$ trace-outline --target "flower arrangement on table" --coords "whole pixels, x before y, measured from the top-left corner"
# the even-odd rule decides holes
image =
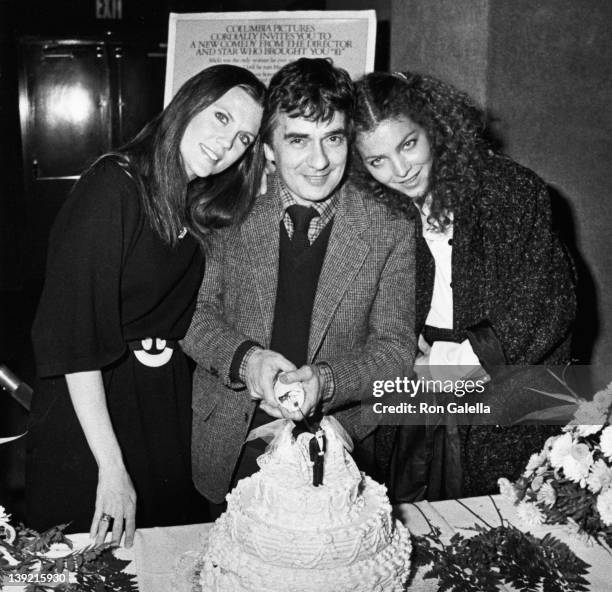
[[[16,528],[10,524],[10,516],[0,505],[0,591],[5,586],[22,586],[26,592],[44,592],[51,590],[66,592],[138,592],[135,576],[122,572],[129,562],[113,556],[115,545],[107,544],[96,547],[91,546],[74,551],[72,542],[63,534],[67,524],[54,527],[42,534],[21,525]]]
[[[549,438],[541,451],[532,455],[522,476],[514,484],[504,478],[498,481],[501,493],[516,504],[519,518],[527,525],[550,524],[566,524],[579,535],[593,539],[599,543],[612,547],[612,424],[612,383],[595,394],[592,401],[583,400],[574,393],[564,381],[560,381],[568,390],[569,394],[543,393],[564,400],[567,404],[556,409],[568,408],[568,404],[574,406],[574,417],[562,430],[561,434]]]
[[[41,534],[21,525],[16,528],[10,524],[10,516],[0,505],[0,591],[5,586],[22,586],[25,592],[44,592],[51,590],[66,592],[138,592],[135,576],[122,572],[129,562],[113,556],[115,545],[107,544],[96,547],[91,546],[74,551],[72,542],[63,534],[67,524],[55,527]]]
[[[531,456],[521,477],[513,483],[504,477],[498,480],[501,494],[517,505],[517,514],[524,527],[555,524],[567,525],[579,535],[595,541],[608,548],[612,547],[612,424],[612,383],[594,395],[591,402],[579,397],[563,379],[550,372],[565,388],[567,393],[550,393],[532,390],[563,401],[562,405],[529,414],[519,420],[573,418],[562,429],[560,434],[549,438],[541,451]],[[424,578],[437,578],[441,589],[456,592],[497,590],[500,584],[512,585],[515,589],[527,592],[542,586],[544,590],[561,592],[588,590],[588,583],[584,576],[589,566],[575,555],[568,546],[548,533],[542,539],[511,525],[499,512],[500,526],[474,524],[475,536],[456,534],[448,541],[444,541],[439,530],[431,525],[431,534],[412,538],[416,555],[413,559],[413,567],[428,566]]]

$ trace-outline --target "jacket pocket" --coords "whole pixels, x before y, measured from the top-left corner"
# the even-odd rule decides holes
[[[197,414],[199,420],[204,421],[208,420],[217,406],[217,401],[213,396],[209,395],[204,395],[199,397],[194,398],[192,404],[192,408],[195,414]]]
[[[209,378],[209,374],[200,368],[197,368],[194,377],[192,396],[192,407],[194,414],[197,414],[199,421],[206,421],[211,415],[217,406],[219,393],[216,390],[220,387],[216,381]]]

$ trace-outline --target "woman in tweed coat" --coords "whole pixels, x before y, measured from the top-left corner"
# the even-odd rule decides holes
[[[355,120],[357,156],[355,160],[356,178],[378,199],[398,214],[413,218],[417,227],[416,274],[416,326],[420,348],[415,369],[418,375],[426,375],[426,367],[440,365],[480,366],[488,371],[500,365],[559,363],[569,360],[569,336],[576,309],[572,265],[552,228],[550,198],[545,184],[535,173],[492,151],[484,137],[484,115],[468,96],[434,78],[410,73],[400,74],[372,73],[358,81]],[[391,492],[394,500],[435,499],[488,492],[498,476],[520,467],[529,453],[536,449],[547,430],[538,428],[462,428],[464,476],[461,470],[457,432],[405,426],[396,431],[391,468]],[[486,475],[486,463],[491,462],[496,474]]]

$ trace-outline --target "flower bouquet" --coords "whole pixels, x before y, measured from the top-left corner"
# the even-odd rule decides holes
[[[562,399],[574,406],[574,417],[562,430],[561,434],[549,438],[541,451],[532,455],[522,476],[513,483],[506,479],[498,479],[500,492],[517,505],[517,513],[522,522],[531,526],[539,524],[566,524],[581,536],[593,539],[599,543],[612,548],[612,425],[612,382],[603,390],[596,393],[591,401],[582,400],[561,380],[569,391],[570,395],[543,393]]]

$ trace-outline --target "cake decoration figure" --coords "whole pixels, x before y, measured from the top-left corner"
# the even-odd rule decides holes
[[[323,484],[324,464],[324,457],[326,450],[326,437],[323,429],[319,428],[309,442],[309,447],[310,459],[313,463],[313,486],[317,487]]]

